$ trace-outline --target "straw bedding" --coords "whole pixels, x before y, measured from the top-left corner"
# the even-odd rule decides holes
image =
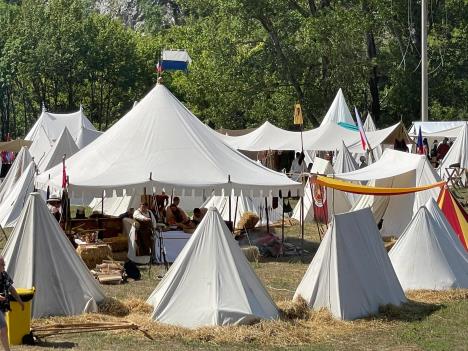
[[[407,297],[416,301],[400,307],[393,307],[393,314],[402,313],[401,318],[389,318],[384,306],[382,313],[376,316],[349,322],[334,319],[327,310],[313,311],[308,309],[305,301],[280,301],[278,305],[281,313],[281,319],[276,321],[262,321],[253,325],[218,327],[205,327],[192,330],[184,328],[161,324],[150,320],[152,308],[143,301],[138,299],[128,299],[121,302],[116,300],[108,299],[101,305],[99,314],[89,314],[73,317],[57,317],[32,321],[35,326],[41,326],[49,324],[69,322],[129,321],[135,323],[150,334],[155,339],[171,341],[176,338],[188,342],[198,341],[218,345],[222,344],[245,343],[278,347],[296,345],[302,345],[333,340],[342,336],[356,333],[373,331],[384,332],[404,321],[404,313],[418,313],[417,306],[423,305],[468,299],[468,289],[441,292],[429,291],[409,291]],[[118,331],[118,333],[132,333],[132,331]]]

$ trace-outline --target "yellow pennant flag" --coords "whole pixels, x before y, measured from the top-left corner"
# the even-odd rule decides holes
[[[303,123],[303,119],[301,105],[298,103],[295,104],[294,113],[294,124],[297,125],[302,125]]]

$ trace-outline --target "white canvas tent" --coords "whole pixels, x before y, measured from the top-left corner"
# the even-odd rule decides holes
[[[35,159],[36,163],[40,162],[44,155],[48,153],[65,128],[67,128],[73,140],[77,145],[79,149],[83,148],[99,137],[102,133],[96,130],[90,121],[84,114],[81,106],[79,111],[73,113],[61,114],[51,113],[43,110],[40,116],[25,138],[33,141],[30,150],[31,154]]]
[[[28,197],[29,193],[33,191],[34,187],[35,166],[32,161],[28,166],[11,190],[5,197],[0,205],[0,225],[4,228],[13,228],[16,224],[18,217],[19,217]]]
[[[328,210],[328,216],[331,220],[331,216],[335,213],[341,213],[349,211],[352,206],[350,199],[345,192],[327,188],[326,194],[326,198]],[[312,222],[314,218],[313,199],[311,186],[307,183],[304,188],[304,222]],[[335,174],[334,170],[330,162],[319,157],[315,157],[311,172],[313,174],[326,175]],[[301,221],[301,202],[299,201],[294,208],[292,218]]]
[[[438,170],[439,175],[445,179],[447,178],[446,168],[447,168],[454,164],[458,164],[460,168],[465,170],[465,173],[468,168],[468,124],[464,124],[462,128],[461,128],[455,141],[439,165]]]
[[[360,168],[358,164],[351,154],[346,146],[343,142],[341,147],[338,152],[333,168],[337,173],[345,173],[354,171]]]
[[[235,221],[234,226],[237,227],[242,216],[246,212],[252,212],[258,215],[260,219],[256,226],[266,225],[266,212],[268,212],[269,224],[282,220],[282,202],[278,200],[278,207],[275,209],[272,208],[272,198],[267,198],[267,205],[265,205],[265,198],[254,198],[250,196],[246,196],[241,193],[239,196],[232,195],[230,199],[229,196],[223,195],[219,196],[213,195],[200,206],[206,208],[214,207],[218,210],[225,221],[229,221],[229,198],[231,201],[231,220]]]
[[[77,254],[55,219],[49,212],[45,202],[38,193],[31,193],[16,226],[2,252],[6,262],[6,270],[13,280],[16,287],[30,288],[35,287],[36,291],[32,304],[32,317],[37,318],[62,315],[67,316],[97,311],[97,304],[104,299],[104,295],[97,282],[81,259]]]
[[[300,296],[305,299],[310,307],[315,310],[326,308],[338,319],[351,320],[367,316],[378,312],[379,306],[388,304],[399,305],[406,301],[405,296],[385,250],[370,209],[364,209],[335,216],[319,248],[295,293],[294,300]]]
[[[70,191],[75,198],[84,194],[100,196],[103,190],[110,192],[114,190],[121,194],[124,189],[128,192],[143,193],[145,188],[150,192],[158,192],[164,188],[167,192],[172,190],[183,195],[200,195],[215,190],[220,194],[222,189],[228,191],[232,189],[237,193],[241,190],[254,196],[268,196],[270,191],[276,196],[281,189],[284,194],[290,190],[293,194],[300,193],[302,186],[283,175],[259,165],[228,146],[218,138],[161,84],[157,84],[137,105],[94,142],[71,157],[67,162],[67,173],[70,177]],[[53,191],[60,192],[62,166],[56,166],[49,171],[38,176],[37,181],[38,186],[44,189],[50,184]],[[48,177],[50,173],[51,178],[49,183]]]
[[[417,136],[419,132],[419,127],[421,127],[421,131],[424,137],[456,137],[462,126],[468,123],[465,121],[414,121],[409,131],[410,136]]]
[[[163,279],[146,301],[155,307],[151,319],[164,323],[191,328],[206,326],[248,324],[261,319],[276,319],[279,315],[277,308],[266,290],[254,272],[220,215],[215,208],[210,208],[202,221]]]
[[[457,238],[434,199],[430,199],[428,207],[422,205],[402,235],[388,254],[400,282],[404,290],[417,289],[442,290],[453,288],[468,288],[468,255]]]
[[[321,125],[331,122],[338,123],[342,122],[354,125],[355,123],[353,119],[347,104],[341,88],[340,88],[337,93],[330,107],[321,123]]]
[[[65,127],[63,131],[52,147],[46,155],[38,163],[37,167],[39,172],[43,172],[58,164],[62,162],[63,156],[70,157],[74,154],[79,150],[71,135],[66,127]]]
[[[334,177],[350,181],[368,181],[369,185],[385,187],[412,187],[433,184],[441,180],[430,164],[426,157],[422,155],[411,154],[391,149],[386,149],[380,159],[375,163],[361,169],[347,173],[336,174]],[[373,213],[377,223],[383,218],[383,225],[381,232],[383,236],[400,236],[420,206],[426,203],[429,198],[437,199],[439,192],[439,188],[431,189],[410,194],[393,196],[381,196],[365,195],[361,196],[358,202],[354,204],[353,209],[359,209],[367,207],[371,207]]]
[[[0,185],[0,204],[2,203],[5,197],[9,195],[12,191],[15,184],[32,161],[32,158],[27,148],[23,146],[18,154],[2,183]]]
[[[368,113],[366,120],[364,123],[363,127],[366,133],[366,135],[370,132],[374,132],[378,130],[376,127],[375,123],[370,113]],[[375,146],[371,144],[373,148],[373,150],[372,150],[375,160],[378,160],[381,156],[383,152],[383,148],[381,144]]]

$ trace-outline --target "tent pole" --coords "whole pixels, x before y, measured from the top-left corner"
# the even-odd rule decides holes
[[[233,227],[233,231],[234,233],[235,224],[237,219],[237,215],[238,205],[239,196],[237,196],[236,199],[235,211],[234,216]]]
[[[230,192],[228,199],[229,218],[229,222],[231,225],[231,232],[233,232],[232,217],[232,206],[231,204],[232,192]]]
[[[284,243],[285,239],[284,236],[284,200],[282,197],[282,216],[281,233],[282,250],[283,256],[284,254]]]
[[[304,249],[304,198],[302,195],[301,200],[301,212],[300,210],[301,216],[301,253],[302,253]]]
[[[104,190],[102,191],[101,202],[101,213],[103,216],[104,212]]]
[[[266,219],[267,233],[271,232],[270,231],[269,222],[268,205],[268,201],[266,196],[265,198],[265,209]]]

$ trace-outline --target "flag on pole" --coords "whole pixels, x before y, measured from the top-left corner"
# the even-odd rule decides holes
[[[419,128],[417,143],[417,154],[423,155],[424,153],[425,155],[424,148],[424,147],[422,135],[421,126]]]
[[[189,55],[186,50],[163,50],[161,57],[162,57],[161,64],[162,69],[167,70],[179,70],[186,71],[188,70],[188,66],[191,62],[191,59]]]
[[[159,60],[156,66],[156,71],[159,75],[160,74],[163,72],[163,68],[161,63]]]
[[[369,147],[369,145],[367,137],[365,133],[361,119],[358,111],[356,107],[355,108],[355,113],[358,126],[358,128],[360,135],[361,143],[364,151],[366,151]]]
[[[64,154],[62,161],[62,189],[66,189],[67,185],[67,176],[65,162],[65,156]]]
[[[302,111],[300,103],[296,103],[295,105],[294,112],[294,124],[297,125],[302,125],[303,123],[303,118]]]

